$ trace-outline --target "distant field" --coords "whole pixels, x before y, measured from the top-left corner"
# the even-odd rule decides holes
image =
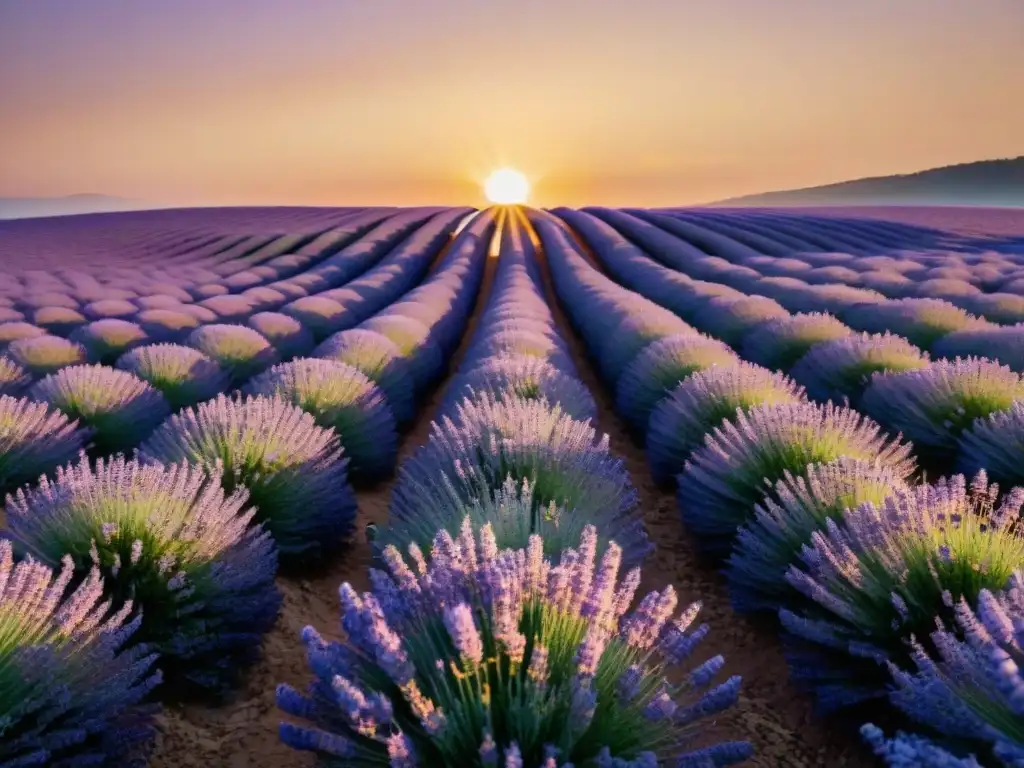
[[[1008,673],[999,653],[1024,660],[1024,540],[1019,520],[1024,472],[1024,210],[914,207],[770,209],[281,208],[163,210],[0,221],[0,493],[11,493],[0,523],[0,654],[47,674],[10,676],[33,711],[14,708],[0,766],[36,754],[43,765],[100,755],[109,765],[305,767],[333,752],[338,764],[389,765],[389,735],[404,732],[426,765],[453,764],[431,731],[425,700],[450,715],[487,674],[489,690],[566,703],[546,713],[551,722],[576,718],[580,686],[595,685],[592,724],[568,740],[560,760],[595,766],[600,745],[629,760],[649,747],[663,759],[724,741],[751,742],[750,766],[868,766],[876,763],[856,728],[870,720],[893,736],[894,723],[997,767],[994,748],[1024,750],[1010,689],[985,682]],[[466,549],[465,517],[493,525],[497,547],[527,548],[530,533],[542,533],[551,568]],[[73,581],[72,610],[58,610],[47,570],[7,577],[27,554]],[[380,576],[388,543],[405,554],[414,543],[436,570]],[[613,587],[642,565],[641,593],[664,590],[629,615]],[[102,633],[136,619],[124,648],[143,640],[155,657],[141,662]],[[105,629],[89,618],[101,594],[126,609]],[[378,603],[345,592],[344,632],[338,591],[342,582],[377,595]],[[693,626],[669,621],[696,600],[703,604]],[[917,676],[910,638],[934,661]],[[538,634],[526,607],[544,604],[546,625]],[[958,726],[939,717],[955,704],[966,708]],[[0,732],[5,724],[5,670],[0,663]],[[324,646],[306,625],[357,652]],[[543,640],[553,666],[537,672]],[[632,663],[640,691],[625,695]],[[930,641],[938,617],[949,631]],[[683,714],[658,719],[655,705]],[[491,719],[514,717],[495,703]],[[908,673],[895,682],[886,661]]]

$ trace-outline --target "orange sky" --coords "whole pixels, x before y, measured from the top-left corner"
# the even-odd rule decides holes
[[[0,196],[43,196],[93,192],[178,204],[481,204],[480,182],[494,166],[513,165],[532,178],[535,204],[669,205],[1024,153],[1024,0],[524,0],[500,3],[492,0],[34,0],[0,3]]]

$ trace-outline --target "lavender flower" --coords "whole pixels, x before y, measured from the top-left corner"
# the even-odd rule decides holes
[[[915,469],[909,446],[885,435],[877,424],[850,409],[802,403],[757,406],[747,411],[738,409],[733,420],[725,422],[708,436],[703,447],[693,452],[678,480],[678,503],[684,522],[710,553],[726,556],[738,528],[754,516],[754,507],[787,470],[795,477],[803,476],[810,465],[830,462],[842,457],[872,461],[892,468],[898,477],[907,478]]]
[[[884,695],[887,680],[885,660],[905,669],[910,662],[908,639],[927,637],[938,613],[943,622],[951,620],[954,603],[963,597],[973,604],[982,589],[998,590],[1006,586],[1014,570],[1024,566],[1024,540],[1015,529],[1024,496],[1024,489],[1013,489],[997,507],[998,490],[982,473],[969,484],[962,475],[895,493],[878,506],[869,502],[845,512],[841,521],[828,521],[824,530],[817,531],[787,574],[788,583],[814,604],[808,610],[780,610],[780,620],[795,642],[794,677],[814,690],[825,709]]]
[[[913,653],[916,671],[908,672],[892,667],[896,687],[890,697],[893,703],[917,721],[948,737],[984,750],[990,749],[1008,766],[1018,765],[1024,758],[1024,601],[1024,577],[1019,571],[1012,574],[1006,592],[994,593],[984,588],[977,594],[975,610],[963,597],[954,607],[956,624],[949,629],[940,627],[930,638],[938,652],[936,661],[922,645],[915,643]]]
[[[55,569],[67,554],[78,578],[97,568],[102,575],[104,593],[118,609],[130,599],[129,611],[141,612],[141,624],[131,641],[147,643],[161,654],[160,666],[167,681],[217,688],[238,671],[238,663],[256,656],[262,635],[273,625],[281,599],[275,587],[276,553],[271,537],[258,526],[249,526],[256,510],[244,510],[248,496],[243,489],[226,498],[217,472],[208,477],[202,469],[183,464],[175,466],[142,465],[119,456],[107,461],[99,458],[94,471],[84,457],[78,464],[58,469],[53,483],[44,477],[37,488],[19,491],[6,505],[7,535],[20,555],[26,554]]]
[[[948,334],[934,345],[935,356],[950,359],[958,357],[978,356],[994,360],[1008,366],[1016,372],[1024,372],[1024,323],[1012,326],[996,326],[991,328],[959,331]]]
[[[90,360],[95,363],[112,364],[123,353],[136,346],[146,343],[149,339],[144,329],[135,323],[114,318],[93,321],[77,329],[69,336],[70,340],[78,343],[85,348]]]
[[[66,368],[48,376],[32,386],[28,393],[29,398],[57,408],[70,418],[77,419],[93,430],[93,443],[96,451],[108,453],[132,447],[149,435],[152,430],[170,414],[170,407],[161,393],[142,380],[128,372],[99,365],[80,365]]]
[[[126,622],[131,605],[110,613],[110,602],[103,602],[104,583],[94,568],[72,590],[73,563],[65,557],[56,576],[46,565],[30,559],[14,564],[11,543],[0,539],[0,626],[5,627],[0,639],[0,722],[3,726],[0,744],[0,765],[115,765],[136,768],[144,767],[152,736],[152,708],[140,704],[161,678],[149,670],[155,658],[145,646],[137,645],[125,652],[122,647],[138,628],[139,618]]]
[[[538,511],[554,503],[582,515],[600,515],[631,531],[635,530],[627,521],[639,520],[636,492],[621,461],[610,456],[607,435],[599,439],[589,422],[579,422],[540,401],[509,399],[498,402],[483,394],[476,401],[464,401],[458,408],[455,418],[433,423],[430,441],[400,467],[398,480],[393,490],[390,509],[392,519],[406,522],[431,513],[432,505],[447,497],[449,510],[456,499],[464,503],[487,497],[511,478],[518,485],[528,479],[532,490],[532,503]]]
[[[5,356],[0,356],[0,395],[12,396],[20,393],[31,383],[32,377],[27,371],[14,361]]]
[[[1024,464],[1021,460],[1024,450],[1024,402],[1016,401],[1006,410],[998,411],[986,417],[975,420],[972,426],[963,432],[959,440],[956,463],[958,471],[971,474],[984,470],[997,482],[1024,486]]]
[[[356,504],[347,476],[347,464],[333,430],[320,428],[309,414],[279,398],[259,397],[233,400],[222,396],[170,417],[140,448],[140,458],[170,465],[184,460],[213,469],[223,463],[222,483],[229,494],[239,485],[248,488],[250,501],[257,509],[257,519],[272,533],[282,557],[307,557],[334,548],[353,526]]]
[[[700,606],[692,605],[676,617],[676,596],[670,586],[629,614],[631,596],[618,603],[617,545],[610,543],[600,555],[592,526],[584,530],[577,549],[564,550],[559,560],[545,561],[531,556],[545,547],[535,536],[526,550],[495,550],[489,524],[476,534],[466,520],[466,533],[456,540],[443,531],[435,536],[430,562],[416,575],[393,546],[384,551],[391,574],[374,574],[375,591],[360,595],[348,584],[342,585],[344,643],[328,642],[309,626],[302,634],[314,680],[307,696],[287,685],[277,687],[277,705],[304,725],[282,724],[281,739],[294,748],[367,765],[445,765],[458,763],[513,766],[596,765],[656,765],[658,760],[677,760],[681,764],[730,765],[751,755],[747,743],[721,744],[690,752],[701,719],[735,703],[741,681],[735,677],[714,687],[714,674],[691,674],[680,687],[670,686],[663,674],[684,662],[707,629],[691,627]],[[630,678],[630,697],[621,696],[619,679]]]
[[[242,322],[254,311],[252,305],[246,297],[238,295],[221,295],[208,297],[197,304],[212,311],[220,321],[229,323]]]
[[[655,481],[668,485],[683,469],[691,453],[702,445],[706,435],[725,420],[734,416],[738,409],[746,410],[754,406],[801,402],[804,398],[802,390],[785,376],[743,361],[737,361],[734,365],[718,367],[695,373],[680,384],[654,407],[648,420],[646,444],[648,459]]]
[[[57,306],[47,306],[36,309],[31,316],[32,323],[50,333],[64,337],[69,335],[77,328],[88,323],[87,319],[75,309]]]
[[[542,400],[552,405],[558,404],[566,414],[577,420],[590,420],[596,415],[596,406],[588,389],[577,379],[563,372],[541,359],[526,355],[504,355],[491,358],[454,379],[450,385],[441,413],[454,413],[458,404],[468,397],[473,399],[483,392],[498,402],[506,398]]]
[[[10,359],[21,366],[34,377],[44,377],[65,367],[86,363],[86,351],[81,345],[56,336],[43,335],[19,340],[9,344],[6,354]]]
[[[987,322],[972,315],[944,300],[924,298],[908,298],[855,306],[843,314],[843,320],[854,329],[874,333],[882,333],[888,331],[906,338],[921,349],[930,350],[935,342],[950,332],[988,326]]]
[[[833,401],[837,403],[847,399],[856,407],[875,372],[897,373],[926,368],[930,361],[928,355],[903,338],[887,332],[883,334],[858,334],[816,344],[791,368],[790,375],[806,388],[810,397],[820,402]]]
[[[394,470],[397,454],[397,434],[394,419],[384,394],[369,378],[353,367],[331,360],[309,358],[278,365],[251,380],[244,390],[247,394],[279,397],[309,413],[320,426],[334,429],[349,461],[348,473],[352,480],[376,481]]]
[[[740,351],[744,358],[772,370],[789,371],[797,361],[816,345],[850,336],[853,332],[833,315],[818,313],[802,313],[788,317],[774,319],[754,328],[744,336]]]
[[[316,343],[313,333],[299,321],[294,318],[284,314],[273,312],[259,312],[247,318],[247,325],[257,331],[273,345],[282,360],[289,360],[296,357],[308,355],[313,349]]]
[[[340,303],[329,298],[318,296],[305,296],[292,301],[280,309],[281,313],[294,319],[299,322],[310,331],[318,342],[323,340],[332,334],[344,329],[352,324],[345,307]]]
[[[599,363],[606,380],[612,383],[617,382],[621,374],[648,345],[669,336],[694,333],[694,329],[672,312],[657,306],[650,306],[629,315],[616,325],[600,349]]]
[[[795,476],[787,470],[768,495],[754,507],[754,517],[739,530],[726,571],[735,609],[742,611],[775,611],[798,596],[786,580],[786,573],[792,563],[797,562],[802,548],[810,542],[813,533],[824,528],[827,519],[840,520],[845,509],[856,507],[865,502],[880,504],[889,496],[908,488],[903,478],[890,467],[859,459],[842,457],[830,463],[810,465],[803,476]]]
[[[139,311],[137,306],[131,302],[123,299],[102,299],[88,303],[82,307],[82,313],[91,320],[99,320],[107,318],[127,318],[133,316]]]
[[[219,324],[200,327],[188,337],[187,344],[201,352],[218,363],[230,376],[233,384],[238,385],[280,361],[276,351],[267,340],[254,330],[240,325]]]
[[[352,329],[333,335],[314,349],[313,356],[344,363],[360,371],[376,384],[384,393],[398,425],[408,424],[416,413],[415,391],[407,371],[408,364],[403,358],[399,349],[393,342],[376,332],[362,329]]]
[[[129,372],[148,383],[162,393],[173,411],[211,398],[224,391],[230,386],[230,378],[220,365],[195,349],[174,344],[156,344],[138,347],[122,355],[116,362],[116,368]]]
[[[42,403],[34,402],[27,398],[18,399],[0,394],[0,492],[12,491],[19,484],[34,480],[84,450],[91,437],[91,430],[68,418],[65,414]]]
[[[651,411],[681,383],[693,374],[716,366],[727,367],[738,362],[735,353],[724,343],[703,335],[691,333],[666,337],[648,345],[621,373],[616,384],[616,410],[625,417],[640,435],[646,432]]]
[[[474,342],[466,353],[465,361],[478,361],[497,357],[530,356],[546,362],[561,371],[572,374],[575,369],[562,341],[548,335],[544,335],[533,332],[502,328],[497,328]]]
[[[199,321],[191,315],[175,307],[171,308],[148,309],[141,312],[136,316],[135,321],[143,330],[149,339],[158,342],[180,342],[199,326]]]
[[[920,446],[925,446],[939,458],[949,457],[955,451],[960,434],[976,420],[1010,408],[1017,401],[1024,399],[1024,378],[1006,367],[986,359],[968,358],[951,361],[939,360],[920,370],[876,375],[865,393],[862,403],[864,411],[890,429],[900,431]]]
[[[869,723],[862,726],[861,733],[866,742],[870,745],[875,755],[881,757],[890,768],[982,768],[973,755],[960,758],[919,736],[906,734],[899,732],[895,738],[887,740],[881,730]]]

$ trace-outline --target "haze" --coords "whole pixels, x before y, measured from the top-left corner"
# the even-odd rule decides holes
[[[53,196],[89,192],[186,205],[482,204],[480,183],[494,167],[513,166],[531,178],[534,205],[680,205],[757,192],[1024,153],[1024,4],[1019,0],[772,0],[518,0],[216,0],[0,0],[0,196]]]

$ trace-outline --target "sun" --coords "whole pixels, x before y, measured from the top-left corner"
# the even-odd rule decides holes
[[[511,168],[504,168],[493,171],[484,182],[484,193],[490,202],[501,205],[516,204],[522,204],[527,201],[530,189],[529,182],[523,174]]]

